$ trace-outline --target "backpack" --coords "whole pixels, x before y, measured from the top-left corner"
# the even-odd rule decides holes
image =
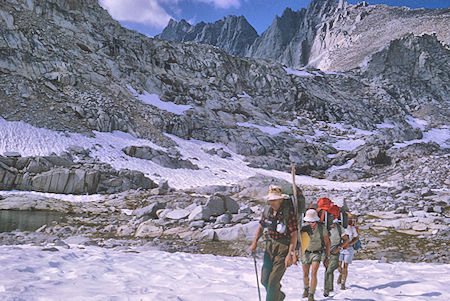
[[[322,250],[325,249],[325,245],[324,238],[323,229],[324,225],[318,221],[317,226],[319,230],[320,237]],[[306,225],[301,228],[301,232],[307,232],[309,236],[312,236],[313,234],[312,229],[310,225]],[[337,231],[341,232],[340,230]]]
[[[328,198],[321,198],[315,203],[310,204],[309,208],[307,209],[315,209],[318,213],[319,219],[320,217],[320,222],[326,225],[327,229],[330,230],[332,226],[333,220],[339,217],[340,213],[340,208],[336,205]]]
[[[362,247],[362,243],[360,239],[359,238],[360,237],[359,234],[359,228],[355,226],[356,230],[358,234],[358,241],[357,242],[353,244],[353,248],[356,252],[358,250]]]
[[[358,238],[358,240],[354,245],[353,243],[353,248],[355,251],[359,250],[362,246],[362,244],[360,240]]]

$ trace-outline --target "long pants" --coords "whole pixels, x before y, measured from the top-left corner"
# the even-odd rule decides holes
[[[330,254],[329,264],[325,272],[325,280],[324,289],[329,291],[333,290],[334,272],[339,266],[339,253],[334,255]]]
[[[274,242],[269,240],[266,244],[266,249],[264,255],[264,260],[261,275],[261,282],[266,289],[266,301],[282,301],[285,296],[281,291],[281,286],[280,282],[284,274],[286,269],[285,264],[285,259],[287,255],[289,250],[288,246],[278,242]]]

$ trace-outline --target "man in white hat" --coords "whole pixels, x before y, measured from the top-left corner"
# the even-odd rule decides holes
[[[293,209],[289,202],[284,200],[289,198],[289,196],[281,193],[281,188],[277,186],[271,186],[268,194],[266,198],[270,205],[269,210],[265,210],[253,241],[249,248],[251,252],[255,252],[259,238],[263,235],[263,230],[266,229],[266,243],[264,257],[264,261],[261,274],[261,282],[266,289],[266,301],[280,301],[285,298],[285,294],[280,290],[281,286],[280,282],[285,272],[286,268],[296,263],[297,257],[295,249],[297,242],[297,220]]]
[[[304,284],[304,291],[303,296],[304,298],[308,297],[308,301],[314,301],[314,296],[317,284],[317,273],[324,250],[325,252],[324,266],[328,266],[328,260],[330,253],[330,245],[331,245],[327,228],[321,223],[316,210],[310,209],[306,211],[303,221],[308,224],[301,229],[310,233],[310,240],[302,257],[303,278]],[[309,272],[312,265],[311,278],[311,283],[309,280]]]

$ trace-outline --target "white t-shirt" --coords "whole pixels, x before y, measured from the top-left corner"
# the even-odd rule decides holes
[[[353,240],[353,238],[357,237],[358,235],[357,231],[355,226],[348,225],[348,226],[345,230],[343,234],[344,235],[348,235],[349,238],[348,241],[349,242]]]

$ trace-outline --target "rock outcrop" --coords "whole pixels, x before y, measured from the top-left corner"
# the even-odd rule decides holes
[[[76,163],[71,160],[69,154],[64,157],[56,156],[34,157],[8,157],[0,156],[0,190],[31,190],[44,192],[71,194],[113,193],[137,188],[148,189],[156,187],[155,183],[146,177],[141,172],[129,170],[123,170],[117,171],[113,169],[107,164],[97,164],[77,162]]]

